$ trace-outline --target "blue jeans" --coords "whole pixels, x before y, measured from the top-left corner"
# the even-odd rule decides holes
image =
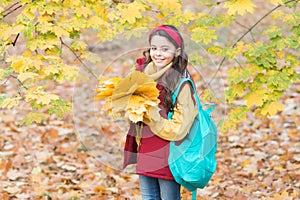
[[[139,175],[140,186],[140,190],[142,195],[142,199],[145,200],[180,200],[180,185],[174,181],[173,181],[145,176]]]

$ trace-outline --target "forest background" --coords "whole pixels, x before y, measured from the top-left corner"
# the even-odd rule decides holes
[[[209,185],[198,192],[198,198],[206,199],[300,199],[300,116],[299,52],[300,18],[298,0],[232,0],[228,1],[198,0],[169,1],[157,0],[142,1],[94,0],[23,0],[17,1],[1,0],[0,7],[1,30],[0,59],[0,108],[1,123],[0,138],[0,199],[140,199],[138,180],[132,169],[121,170],[122,160],[122,150],[128,126],[124,120],[112,118],[108,115],[103,101],[95,100],[99,77],[125,76],[134,65],[135,60],[148,45],[146,39],[151,28],[164,23],[176,25],[183,34],[190,60],[190,68],[196,81],[202,102],[213,102],[218,104],[213,116],[219,128],[217,160],[219,166]],[[183,199],[190,199],[191,195],[189,191],[183,189]]]

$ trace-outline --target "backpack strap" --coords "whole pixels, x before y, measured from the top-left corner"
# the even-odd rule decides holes
[[[191,82],[189,83],[191,84],[194,91],[195,96],[197,104],[201,110],[202,108],[202,104],[200,102],[199,97],[198,97],[196,88],[194,83],[190,77],[185,77],[181,78],[181,79],[180,83],[176,89],[172,94],[172,104],[174,105],[176,102],[178,95],[183,84],[187,82]]]
[[[183,84],[188,81],[191,84],[194,91],[194,95],[198,108],[198,110],[202,110],[203,109],[194,83],[190,76],[188,75],[189,76],[182,77],[179,84],[174,92],[172,92],[172,105],[176,105],[175,104],[177,100],[178,95]],[[207,104],[203,104],[203,106],[208,106],[209,108],[205,110],[209,115],[215,108],[215,104],[209,103],[205,103]],[[171,119],[173,114],[173,112],[169,112],[168,115],[168,119]]]
[[[192,191],[192,200],[196,200],[197,198],[197,188],[196,190]]]
[[[206,109],[206,111],[209,115],[215,108],[215,104],[213,103],[207,103],[202,105],[205,106],[209,107],[210,108]]]

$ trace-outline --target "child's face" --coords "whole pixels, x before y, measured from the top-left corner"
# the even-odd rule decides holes
[[[174,45],[166,38],[162,36],[156,35],[154,36],[153,36],[150,42],[151,47],[150,48],[150,54],[151,58],[158,70],[162,69],[170,63],[171,63],[176,54],[177,50],[178,51]]]

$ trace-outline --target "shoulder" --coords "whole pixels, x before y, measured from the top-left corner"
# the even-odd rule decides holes
[[[195,84],[193,80],[189,74],[188,73],[183,76],[185,77],[182,77],[181,81],[180,85],[181,83],[178,93],[178,99],[182,100],[192,98],[195,104],[194,93],[194,86]]]
[[[140,71],[144,71],[144,67],[146,60],[146,58],[144,57],[142,58],[138,58],[136,61],[136,70]]]
[[[180,91],[185,87],[187,91],[187,88],[191,88],[190,89],[193,93],[193,88],[195,85],[195,83],[192,77],[188,71],[189,70],[185,70],[182,75],[178,85],[179,88],[180,86]]]

